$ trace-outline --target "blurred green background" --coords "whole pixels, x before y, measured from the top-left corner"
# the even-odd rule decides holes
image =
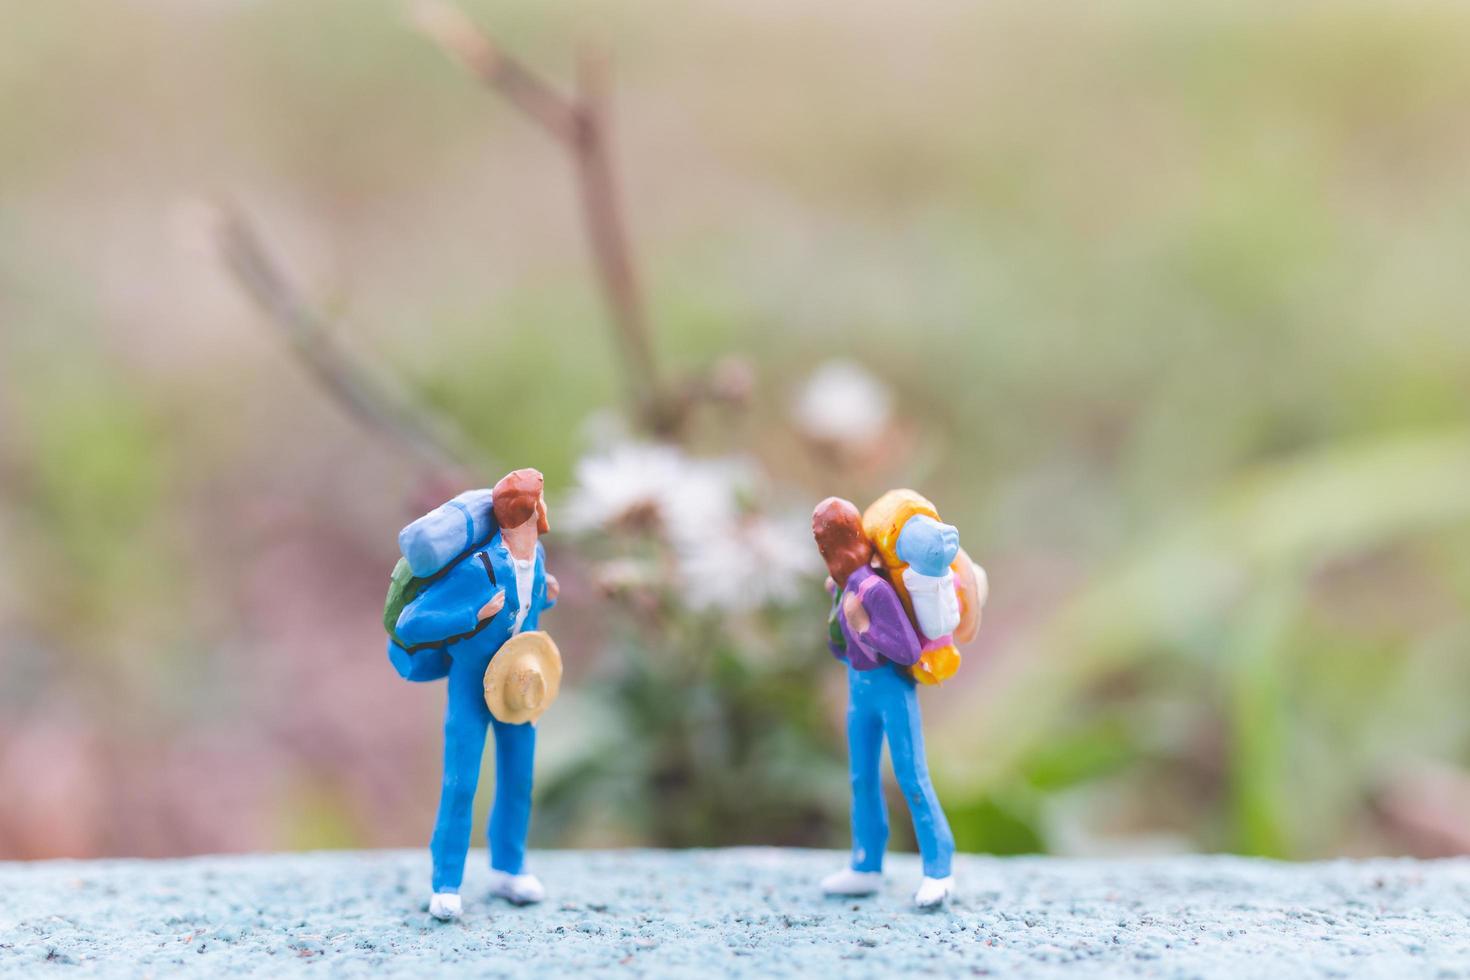
[[[1422,0],[1403,2],[836,3],[465,2],[473,18],[536,70],[565,85],[581,44],[599,44],[615,64],[615,154],[663,373],[719,380],[659,462],[688,487],[732,460],[730,536],[698,553],[633,519],[650,439],[629,416],[565,153],[413,29],[388,0],[87,0],[7,5],[0,64],[0,858],[423,844],[437,800],[441,687],[403,684],[385,661],[379,616],[399,526],[458,487],[527,464],[546,472],[564,603],[548,620],[569,663],[566,696],[544,719],[535,845],[846,844],[842,671],[823,650],[824,593],[800,526],[812,503],[831,492],[866,502],[891,485],[913,485],[932,497],[993,581],[986,625],[956,680],[923,694],[934,771],[962,849],[1090,854],[1220,849],[1283,856],[1470,852],[1470,324],[1462,288],[1470,238],[1470,9]],[[211,239],[208,200],[235,201],[345,348],[406,397],[462,427],[475,446],[461,473],[436,473],[344,413],[225,273]],[[709,569],[754,562],[750,595],[696,598]]]

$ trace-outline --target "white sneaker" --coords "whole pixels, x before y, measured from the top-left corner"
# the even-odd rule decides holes
[[[881,872],[867,872],[847,868],[824,877],[821,883],[822,891],[829,896],[868,896],[877,893],[882,886],[883,876]]]
[[[513,875],[503,872],[492,870],[491,894],[504,898],[513,904],[522,905],[537,903],[545,899],[545,889],[537,877],[527,873]]]
[[[455,893],[434,893],[429,904],[429,911],[432,916],[440,920],[449,921],[461,918],[463,910],[461,896]]]
[[[954,879],[952,875],[942,878],[936,878],[924,877],[914,896],[914,903],[917,908],[924,910],[939,908],[952,895],[954,888]]]

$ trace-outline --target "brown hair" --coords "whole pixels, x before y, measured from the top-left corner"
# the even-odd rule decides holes
[[[500,480],[493,489],[493,513],[500,527],[505,528],[519,527],[534,516],[538,518],[537,532],[543,535],[549,531],[549,523],[543,497],[544,477],[537,469],[527,468],[511,472]]]
[[[834,581],[841,587],[852,573],[869,563],[873,549],[863,530],[861,514],[852,502],[836,497],[829,497],[818,504],[813,513],[812,527],[817,546]]]

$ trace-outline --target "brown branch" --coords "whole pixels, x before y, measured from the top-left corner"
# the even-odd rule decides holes
[[[650,340],[651,332],[622,211],[610,153],[607,63],[603,58],[588,53],[579,62],[577,97],[565,96],[508,55],[458,9],[441,0],[416,0],[412,10],[416,25],[485,84],[502,95],[567,149],[573,159],[589,244],[625,368],[630,401],[645,428],[664,435],[680,423],[662,385]]]
[[[570,145],[575,141],[576,109],[567,98],[496,46],[460,9],[442,0],[415,0],[410,8],[414,24],[488,86],[497,90],[510,102],[563,143]]]
[[[609,71],[606,59],[595,52],[585,52],[579,62],[578,85],[580,98],[575,159],[587,233],[614,326],[623,340],[623,351],[636,400],[648,424],[657,431],[671,422],[662,417],[668,406],[660,384],[650,342],[650,330],[624,221],[609,146]]]
[[[458,429],[427,417],[367,373],[362,364],[347,349],[333,341],[324,320],[289,283],[244,216],[230,207],[220,206],[215,239],[223,262],[242,290],[281,331],[303,363],[353,417],[370,430],[408,448],[435,472],[464,469],[479,455],[468,448],[468,441]]]

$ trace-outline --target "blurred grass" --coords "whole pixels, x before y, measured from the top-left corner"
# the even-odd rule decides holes
[[[1290,694],[1284,685],[1298,654],[1286,640],[1293,593],[1311,583],[1313,571],[1349,557],[1374,554],[1400,541],[1463,526],[1470,517],[1470,498],[1446,491],[1470,480],[1470,433],[1454,429],[1444,434],[1393,439],[1357,447],[1328,450],[1268,468],[1249,477],[1102,577],[1034,632],[1010,645],[1009,658],[937,736],[943,744],[987,747],[979,756],[943,752],[937,766],[946,784],[983,797],[1016,781],[1032,752],[1041,752],[1090,689],[1136,664],[1167,655],[1191,659],[1195,669],[1222,675],[1226,694],[1225,715],[1232,743],[1223,753],[1231,767],[1232,844],[1247,853],[1287,855],[1311,849],[1289,843],[1282,813],[1295,799],[1310,800],[1315,780],[1306,768],[1287,768],[1295,740],[1287,700],[1342,693],[1351,662],[1300,678]],[[1379,689],[1371,689],[1333,713],[1347,728],[1371,727]],[[1383,772],[1356,772],[1358,787],[1369,787]],[[1327,771],[1347,771],[1351,763],[1339,757]]]

